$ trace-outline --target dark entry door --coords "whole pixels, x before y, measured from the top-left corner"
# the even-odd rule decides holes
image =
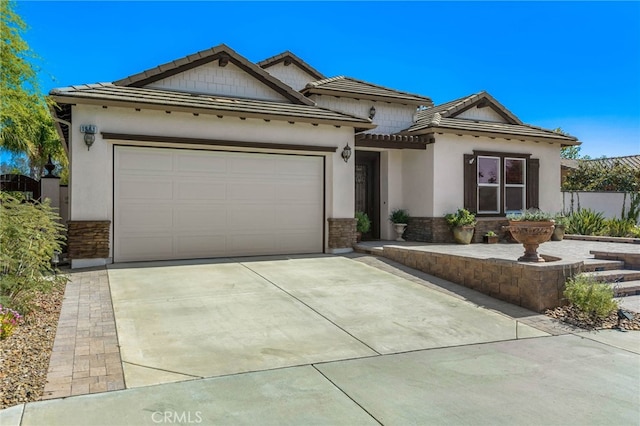
[[[372,222],[370,232],[363,235],[363,239],[380,239],[380,153],[378,152],[356,151],[355,156],[356,161],[355,166],[355,210],[364,212],[368,215]]]

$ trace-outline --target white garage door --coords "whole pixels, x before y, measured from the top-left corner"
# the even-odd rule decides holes
[[[116,146],[114,156],[114,261],[181,259],[270,254],[317,253],[323,250],[323,185],[324,177],[322,157],[221,152]]]

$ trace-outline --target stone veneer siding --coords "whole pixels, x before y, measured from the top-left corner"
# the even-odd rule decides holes
[[[406,240],[413,241],[436,243],[455,243],[452,232],[443,217],[411,217],[408,222],[407,230],[404,235]],[[504,218],[478,218],[472,243],[482,243],[485,233],[492,230],[498,235],[501,241],[512,241],[510,235],[509,231],[503,231],[502,227],[508,225],[508,220]]]
[[[387,247],[383,251],[383,256],[407,266],[481,292],[488,295],[538,312],[564,305],[565,301],[563,295],[566,280],[581,271],[583,266],[582,262],[559,261],[551,263],[533,264],[501,259],[483,259],[432,252],[404,247]]]
[[[67,245],[68,255],[70,259],[78,259],[109,258],[109,239],[110,221],[68,221],[67,225],[68,233]]]
[[[356,218],[328,218],[329,233],[328,246],[330,249],[351,248],[356,242]]]

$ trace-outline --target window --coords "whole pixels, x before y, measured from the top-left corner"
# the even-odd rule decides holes
[[[480,215],[501,215],[533,207],[538,207],[538,188],[539,160],[530,158],[528,154],[485,152],[475,151],[473,155],[468,153],[464,157],[464,200],[465,208]]]

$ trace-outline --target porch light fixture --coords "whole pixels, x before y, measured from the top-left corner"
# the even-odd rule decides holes
[[[374,106],[372,106],[369,111],[369,118],[372,119],[374,118],[376,114],[376,110]]]
[[[346,164],[348,161],[351,156],[351,148],[347,142],[347,145],[344,147],[342,152],[341,155]]]
[[[89,151],[95,140],[95,135],[97,131],[97,127],[94,125],[81,125],[80,128],[80,132],[84,134],[84,141],[87,146]]]

